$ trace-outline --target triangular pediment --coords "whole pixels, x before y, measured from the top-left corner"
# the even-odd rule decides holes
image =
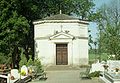
[[[72,35],[64,32],[60,32],[58,33],[51,36],[50,35],[50,39],[73,39],[75,37]]]

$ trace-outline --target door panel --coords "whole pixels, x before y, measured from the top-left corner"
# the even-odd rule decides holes
[[[67,44],[56,44],[56,65],[67,65],[68,63],[68,57],[67,48]]]

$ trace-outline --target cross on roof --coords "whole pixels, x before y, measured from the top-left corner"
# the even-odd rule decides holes
[[[62,14],[62,11],[60,9],[60,14]]]

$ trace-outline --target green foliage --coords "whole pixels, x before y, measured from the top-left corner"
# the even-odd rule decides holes
[[[5,64],[7,59],[6,55],[5,57],[4,54],[0,53],[0,64]]]
[[[37,58],[33,61],[31,57],[31,55],[28,61],[27,60],[23,52],[25,51],[21,48],[20,47],[21,53],[21,57],[20,55],[21,59],[19,63],[19,65],[20,69],[23,65],[26,65],[28,67],[32,66],[30,67],[35,67],[35,71],[36,73],[40,73],[43,72],[42,65],[41,66],[41,61]],[[22,70],[21,75],[25,75],[24,70],[23,72]]]
[[[0,64],[4,64],[9,65],[12,63],[12,58],[10,57],[4,56],[4,54],[2,53],[0,53]]]
[[[21,71],[20,75],[21,74],[23,76],[27,75],[26,74],[26,72],[25,71]]]
[[[108,53],[110,55],[115,55],[115,59],[119,60],[120,58],[120,41],[119,43],[120,39],[120,22],[119,18],[120,20],[119,14],[120,16],[120,12],[119,8],[120,8],[118,4],[120,4],[120,2],[118,2],[117,0],[114,2],[109,3],[111,4],[103,5],[98,11],[101,17],[96,21],[99,26],[98,27],[99,31],[99,35],[98,44],[99,42],[98,46],[100,54],[102,52]],[[112,3],[112,8],[111,6]]]
[[[27,63],[27,66],[33,66],[33,62],[32,57],[31,55]]]
[[[36,68],[36,72],[39,73],[43,72],[42,65],[41,66],[41,62],[37,57],[34,61],[34,65]]]
[[[18,48],[20,47],[24,49],[25,51],[24,55],[25,54],[28,59],[29,55],[33,55],[34,46],[34,42],[33,37],[34,37],[33,23],[32,25],[33,20],[41,19],[45,17],[50,16],[55,14],[59,14],[59,10],[61,9],[64,14],[72,15],[72,14],[76,15],[82,19],[89,19],[89,16],[91,16],[93,11],[92,10],[93,6],[94,8],[94,4],[92,0],[43,0],[45,1],[37,0],[0,0],[0,53],[4,54],[4,56],[8,57],[12,57],[12,62],[13,61],[16,61],[16,59],[19,61],[19,58],[14,58],[15,56],[19,57],[20,54]],[[31,48],[31,50],[28,49]]]
[[[7,58],[7,60],[5,64],[8,65],[12,64],[12,57],[8,57],[10,58]]]
[[[19,67],[21,68],[22,66],[27,64],[27,60],[23,52],[25,51],[21,48],[21,56],[20,54],[21,59],[19,63]]]
[[[95,56],[98,60],[100,56],[101,60],[107,60],[108,58],[108,57],[107,53],[103,53],[95,55],[96,54],[90,53],[89,54],[89,60],[91,61],[95,60]]]
[[[75,8],[74,13],[80,17],[82,19],[86,19],[93,20],[93,16],[95,13],[93,11],[95,4],[94,5],[93,0],[74,0],[74,6]]]
[[[90,72],[89,77],[99,77],[100,75],[100,71],[96,71],[91,73]]]
[[[16,55],[16,57],[18,53],[16,53],[16,49],[18,49],[15,47],[22,47],[23,43],[25,46],[24,42],[25,38],[25,34],[26,35],[28,34],[29,26],[28,20],[23,16],[18,13],[17,10],[18,9],[17,7],[19,3],[17,3],[17,0],[1,0],[0,3],[0,53],[5,54],[3,55],[7,57],[7,58],[11,57],[15,57],[12,55]],[[11,59],[15,61],[14,59],[13,58]]]
[[[90,48],[91,51],[92,48],[93,40],[91,34],[90,35],[90,30],[88,31],[89,33],[89,43],[88,44]]]

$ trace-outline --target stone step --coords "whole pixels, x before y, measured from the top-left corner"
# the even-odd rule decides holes
[[[75,67],[66,65],[57,65],[53,66],[50,66],[46,68],[46,71],[50,71],[61,70],[79,70],[79,67]]]

